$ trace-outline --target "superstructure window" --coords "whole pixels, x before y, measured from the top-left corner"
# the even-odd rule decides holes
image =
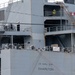
[[[59,5],[45,5],[44,8],[44,16],[48,16],[46,17],[51,16],[63,16],[63,9],[61,9]]]

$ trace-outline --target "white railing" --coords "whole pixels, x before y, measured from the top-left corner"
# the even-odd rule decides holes
[[[1,3],[0,6],[0,8],[4,8],[8,6],[9,2],[4,2],[6,3]]]
[[[23,32],[31,32],[31,30],[32,32],[31,27],[27,27],[29,28],[25,28],[24,27]]]
[[[18,31],[27,32],[31,32],[31,26],[21,25],[23,24],[19,25],[19,27],[16,26],[19,24],[6,24],[0,27],[4,27],[2,28],[6,31]],[[20,28],[19,29],[19,30],[16,29]]]
[[[17,23],[15,24],[9,23],[11,24],[6,24],[0,25],[0,31],[8,32],[6,31],[10,32],[8,31],[13,32],[22,32],[31,33],[32,31],[32,30],[31,26],[27,26],[26,24],[22,24],[18,25]]]
[[[16,2],[23,1],[21,0],[9,0],[8,4],[9,3],[10,4]]]
[[[59,26],[47,27],[45,28],[45,32],[48,32],[59,31],[71,30],[75,30],[75,26],[67,25],[69,26]]]
[[[0,4],[0,8],[4,8],[8,6],[9,4],[20,1],[22,0],[11,0],[11,1],[3,3]]]
[[[18,43],[12,44],[7,44],[9,43],[5,44],[2,44],[2,49],[24,49],[24,44],[16,44]]]
[[[73,47],[59,47],[59,52],[69,52],[67,53],[72,52],[73,52],[72,49],[74,49],[75,51],[75,48]],[[53,47],[50,46],[46,46],[46,49],[44,50],[49,51],[53,51]],[[57,46],[56,48],[58,48]]]

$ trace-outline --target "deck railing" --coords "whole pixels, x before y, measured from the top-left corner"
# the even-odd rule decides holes
[[[24,24],[19,24],[21,25],[15,24],[3,24],[5,25],[0,25],[0,31],[16,31],[21,32],[19,31],[24,32],[31,32],[31,26],[28,26]],[[18,31],[18,29],[19,29],[19,30]]]
[[[47,15],[47,17],[51,16],[63,16],[64,15],[63,11],[56,11],[56,14],[54,15],[53,14],[52,12],[54,11],[44,11],[44,16],[46,17]]]
[[[2,3],[0,4],[0,8],[4,8],[8,6],[9,4],[20,1],[22,0],[11,0],[8,2]]]
[[[59,47],[59,53],[60,52],[72,52],[72,49],[75,49],[74,47]],[[46,51],[53,51],[53,47],[50,46],[46,46]],[[58,47],[54,47],[57,48],[58,48]]]
[[[60,31],[71,30],[75,30],[75,26],[67,25],[69,26],[57,26],[47,27],[45,28],[45,32],[49,32]]]
[[[31,26],[26,26],[24,25],[17,27],[17,25],[4,25],[3,27],[5,31],[19,31],[27,32],[31,32]],[[19,30],[18,29],[19,27]]]
[[[31,45],[23,44],[16,43],[12,44],[2,44],[2,47],[0,47],[0,51],[3,50],[7,50],[11,49],[18,50],[29,50],[42,51],[54,51],[53,48],[54,47],[48,46],[46,46],[42,48],[37,48]],[[75,51],[75,47],[58,47],[60,48],[56,47],[54,48],[56,49],[56,48],[60,50],[56,50],[55,51],[59,52],[69,52],[67,53],[72,52],[73,52],[72,49],[74,49]]]

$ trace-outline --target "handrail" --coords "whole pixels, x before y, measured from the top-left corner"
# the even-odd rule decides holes
[[[14,43],[15,44],[5,43],[7,44],[2,44],[2,49],[24,49],[24,46],[26,45],[22,44]]]
[[[72,47],[59,47],[59,51],[62,52],[69,52],[67,53],[72,52]],[[46,46],[46,49],[44,50],[49,51],[53,51],[53,47],[49,46]],[[57,48],[57,47],[56,46],[56,48]],[[75,48],[74,47],[74,49],[75,49]]]
[[[29,45],[21,44],[16,43],[12,44],[6,43],[8,44],[2,44],[2,48],[1,46],[0,51],[3,50],[7,49],[7,50],[11,49],[18,50],[29,50],[42,51],[53,51],[53,48],[58,48],[59,50],[57,51],[62,52],[69,52],[67,53],[72,52],[72,47],[63,47],[65,48],[61,47],[56,47],[46,46],[42,48],[37,48],[33,46]],[[74,47],[74,49],[75,49],[75,48]]]
[[[16,32],[17,31],[18,33],[17,27],[18,29],[17,24],[12,25],[14,24],[7,24],[5,25],[0,25],[0,31],[10,31],[14,32],[12,31]],[[22,32],[30,32],[31,34],[32,28],[31,30],[31,26],[22,25],[22,23],[19,28],[20,29],[19,32],[21,31]]]
[[[58,16],[62,16],[64,15],[60,13],[63,11],[56,11],[56,14],[54,15],[52,13],[52,11],[44,11],[44,16]]]
[[[13,0],[8,2],[2,3],[0,4],[0,8],[5,8],[6,7],[10,4],[15,2],[22,1],[20,0]]]
[[[22,0],[9,0],[9,4],[10,3],[21,1]]]
[[[17,25],[3,25],[4,30],[7,31],[17,31]],[[31,26],[27,26],[23,25],[19,27],[20,31],[27,32],[31,32]]]
[[[75,30],[75,26],[70,26],[72,25],[68,26],[59,26],[47,27],[45,28],[45,32],[49,32],[58,31],[71,30]]]
[[[69,10],[67,8],[63,2],[61,3],[60,4],[61,9],[63,7],[65,12],[66,12],[69,18],[69,20],[74,26],[75,21],[75,17],[74,19],[73,15],[71,15]]]
[[[0,8],[4,8],[8,6],[9,2],[4,2],[6,3],[1,3],[0,6]]]

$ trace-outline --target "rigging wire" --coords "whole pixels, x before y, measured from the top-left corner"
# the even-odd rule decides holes
[[[35,23],[23,23],[19,22],[21,23],[15,22],[0,22],[0,26],[13,24],[14,25],[20,24],[21,25],[36,25],[36,26],[40,25],[41,27],[41,25],[46,26],[54,26],[52,27],[56,26],[58,27],[59,26],[61,27],[60,24],[47,24]],[[63,27],[66,26],[64,27],[69,26],[73,26],[71,25],[63,25]],[[74,27],[75,27],[75,26],[74,25]],[[58,25],[58,26],[57,26],[57,25]]]
[[[41,17],[45,17],[43,15],[39,15],[26,13],[14,11],[7,11],[6,9],[6,12],[17,13],[15,14],[27,15],[36,16]]]

